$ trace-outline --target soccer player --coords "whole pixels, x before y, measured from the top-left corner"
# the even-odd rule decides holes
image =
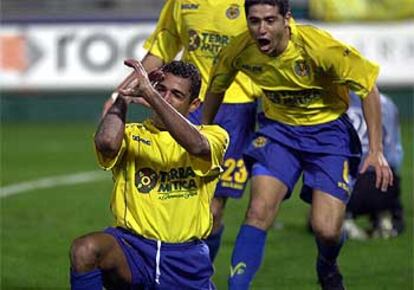
[[[145,47],[149,52],[142,61],[146,70],[150,72],[175,58],[182,49],[182,59],[196,65],[202,75],[202,85],[199,99],[203,101],[211,67],[220,50],[227,45],[236,35],[248,30],[244,14],[244,0],[195,0],[190,2],[179,0],[168,0],[162,9],[156,29],[146,42]],[[218,184],[212,204],[214,220],[212,233],[206,241],[209,246],[211,259],[214,260],[219,248],[224,228],[223,219],[225,205],[228,198],[241,198],[249,177],[242,156],[242,152],[248,145],[254,133],[257,107],[255,99],[262,93],[244,73],[239,73],[234,80],[225,94],[223,103],[214,121],[227,130],[230,136],[230,144],[223,163],[224,171]],[[195,124],[200,124],[202,104],[198,109],[191,113],[188,119]],[[131,78],[123,84],[127,85]]]
[[[229,281],[229,289],[247,289],[260,266],[264,251],[267,232],[277,214],[282,201],[289,198],[295,184],[302,173],[304,186],[301,197],[311,204],[311,221],[318,247],[317,266],[318,279],[323,289],[344,289],[342,278],[336,261],[344,241],[342,226],[346,207],[352,187],[352,182],[357,173],[361,150],[357,134],[345,113],[349,102],[348,90],[354,90],[362,99],[362,105],[369,132],[369,152],[361,168],[362,173],[371,165],[376,171],[376,186],[384,192],[393,181],[392,173],[383,154],[379,95],[375,83],[379,70],[378,66],[362,57],[355,49],[335,39],[326,32],[312,26],[296,24],[290,13],[289,2],[285,0],[245,0],[245,9],[249,31],[236,37],[221,52],[212,71],[203,111],[203,123],[208,124],[212,122],[225,92],[237,74],[241,71],[248,75],[263,91],[263,113],[259,117],[260,128],[245,154],[245,163],[252,171],[251,196],[244,223],[240,229],[233,251]]]
[[[228,133],[217,125],[195,127],[185,117],[189,112],[195,110],[200,103],[198,96],[201,83],[200,75],[194,65],[178,61],[174,61],[162,67],[162,77],[153,88],[144,69],[139,62],[130,60],[125,63],[134,67],[136,77],[135,86],[120,91],[124,96],[120,95],[101,121],[95,136],[95,144],[100,165],[107,170],[112,170],[114,185],[111,202],[111,210],[115,219],[115,226],[102,231],[88,234],[73,241],[70,255],[71,261],[71,289],[101,290],[103,285],[108,289],[214,289],[211,279],[213,268],[209,257],[207,245],[201,240],[208,236],[212,227],[211,200],[222,169],[220,166],[228,143]],[[142,123],[124,123],[129,103],[148,104],[155,113],[152,118],[146,120]]]
[[[344,228],[349,238],[354,239],[368,239],[367,233],[354,222],[354,219],[361,215],[369,215],[373,225],[372,237],[388,238],[396,236],[402,232],[404,228],[403,207],[400,198],[400,171],[403,155],[403,151],[401,143],[401,133],[398,109],[391,99],[385,95],[381,93],[380,98],[382,110],[382,118],[383,120],[382,129],[384,154],[392,169],[394,176],[394,184],[387,189],[387,192],[381,192],[374,186],[375,174],[372,170],[367,170],[365,173],[358,175],[350,200],[347,206]],[[355,93],[351,92],[351,103],[347,113],[356,129],[361,141],[363,157],[367,155],[369,148],[367,126],[364,120],[361,108],[361,102],[359,98]]]

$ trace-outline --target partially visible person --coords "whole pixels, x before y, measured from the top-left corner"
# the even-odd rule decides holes
[[[309,0],[309,13],[312,18],[319,21],[328,22],[351,22],[374,21],[381,22],[388,21],[409,20],[414,18],[414,0],[398,0],[398,3],[394,0],[350,0],[346,1],[340,0]]]
[[[176,58],[182,49],[182,60],[192,63],[199,69],[202,79],[200,98],[203,102],[211,67],[221,49],[229,44],[232,38],[248,30],[244,12],[244,0],[195,0],[191,1],[181,0],[167,0],[160,14],[156,29],[146,42],[144,46],[148,51],[142,62],[145,68],[149,72]],[[249,173],[246,169],[242,155],[243,150],[249,145],[255,129],[257,103],[255,99],[263,93],[244,73],[239,73],[231,84],[224,97],[223,104],[215,118],[214,122],[226,129],[230,136],[230,144],[225,156],[223,164],[224,171],[220,178],[212,204],[212,209],[214,218],[212,232],[206,241],[209,247],[212,261],[216,256],[219,249],[224,229],[223,216],[228,198],[241,198],[249,178]],[[189,120],[195,124],[201,124],[200,117],[203,104],[198,109],[190,113]],[[106,102],[104,112],[110,107],[117,95],[114,91],[113,98]],[[121,86],[126,87],[133,77],[129,76]]]
[[[110,208],[115,219],[115,225],[99,232],[89,233],[73,241],[70,254],[71,290],[102,290],[103,285],[108,289],[176,289],[211,290],[215,287],[211,281],[213,270],[208,248],[204,241],[212,229],[212,216],[210,204],[222,170],[220,166],[228,143],[228,134],[220,126],[194,126],[185,117],[201,103],[198,97],[201,82],[200,75],[194,65],[175,60],[163,66],[154,88],[145,71],[139,62],[130,60],[125,63],[134,68],[135,86],[120,90],[121,94],[102,119],[96,132],[95,143],[99,164],[106,170],[112,170],[114,183]],[[155,115],[141,123],[126,123],[127,108],[132,103],[145,104],[153,109]]]
[[[364,240],[368,238],[370,233],[372,237],[388,238],[394,237],[401,233],[404,228],[403,208],[400,197],[401,193],[400,182],[400,172],[403,155],[403,151],[401,143],[401,136],[400,123],[398,109],[391,99],[381,93],[382,123],[383,144],[384,154],[392,169],[394,176],[394,184],[388,188],[386,192],[383,192],[374,187],[375,176],[375,172],[370,169],[364,173],[358,175],[354,189],[347,207],[344,228],[349,238],[353,239]],[[360,99],[355,93],[351,92],[351,105],[347,112],[359,136],[362,146],[362,151],[364,158],[368,153],[369,147],[367,125],[364,119]],[[362,215],[368,215],[372,224],[372,229],[368,231],[360,227],[355,223],[355,219]]]
[[[349,104],[349,90],[355,91],[362,100],[362,106],[369,131],[369,153],[364,160],[361,170],[362,174],[371,166],[376,172],[375,186],[385,192],[393,182],[393,175],[382,151],[381,108],[376,81],[380,67],[362,56],[356,49],[335,39],[328,33],[313,26],[296,24],[292,17],[288,0],[245,0],[245,9],[249,31],[234,38],[227,47],[223,48],[212,71],[203,111],[203,123],[208,124],[212,123],[226,91],[238,72],[243,71],[264,91],[263,112],[259,119],[260,128],[245,153],[246,165],[252,170],[251,195],[244,223],[241,227],[233,251],[229,284],[229,290],[247,290],[262,262],[268,230],[278,213],[282,201],[289,198],[294,187],[303,172],[303,190],[300,197],[311,204],[311,221],[315,236],[318,251],[316,269],[319,281],[323,290],[345,289],[342,275],[337,264],[337,258],[346,238],[342,229],[346,208],[360,161],[361,148],[357,133],[345,113]]]

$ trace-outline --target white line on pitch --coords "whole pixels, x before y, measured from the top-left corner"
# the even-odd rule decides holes
[[[109,176],[102,171],[89,171],[87,172],[82,172],[74,174],[48,177],[43,178],[31,181],[24,182],[8,185],[0,188],[0,199],[9,196],[14,195],[32,190],[39,189],[49,188],[57,186],[66,185],[70,185],[90,182],[106,178]]]

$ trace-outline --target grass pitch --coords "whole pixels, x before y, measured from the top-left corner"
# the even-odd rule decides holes
[[[69,289],[69,264],[68,253],[72,239],[87,232],[100,230],[111,224],[111,218],[109,210],[109,197],[112,183],[109,173],[101,173],[107,174],[107,178],[87,183],[57,186],[34,189],[0,199],[1,207],[1,280],[0,289],[26,290],[31,289]],[[66,175],[94,170],[98,170],[93,152],[92,135],[95,129],[95,124],[87,123],[43,123],[35,124],[21,123],[13,124],[7,123],[2,125],[1,150],[1,187],[49,176]],[[365,242],[347,241],[339,261],[348,289],[355,290],[408,290],[413,289],[413,180],[413,128],[411,120],[403,123],[403,131],[405,158],[402,173],[402,197],[405,208],[406,231],[399,238],[388,240],[374,240]],[[313,238],[306,230],[305,222],[308,206],[299,200],[296,193],[289,201],[283,204],[278,219],[281,224],[281,228],[269,231],[264,262],[253,284],[252,290],[297,290],[318,289],[314,267],[316,252]],[[227,289],[226,279],[229,272],[229,264],[233,243],[244,215],[247,204],[248,194],[242,199],[228,202],[225,218],[226,226],[221,249],[215,264],[216,273],[214,279],[218,290]]]

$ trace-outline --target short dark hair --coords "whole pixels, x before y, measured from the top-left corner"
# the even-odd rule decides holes
[[[191,83],[191,90],[190,101],[192,101],[198,97],[200,92],[201,84],[201,77],[199,72],[195,65],[182,61],[173,61],[161,67],[164,73],[170,73],[181,78],[190,79]]]
[[[246,16],[248,15],[248,11],[251,6],[258,5],[258,4],[265,5],[277,6],[279,9],[279,11],[282,16],[286,16],[287,13],[290,12],[290,5],[289,0],[245,0],[245,10]]]

